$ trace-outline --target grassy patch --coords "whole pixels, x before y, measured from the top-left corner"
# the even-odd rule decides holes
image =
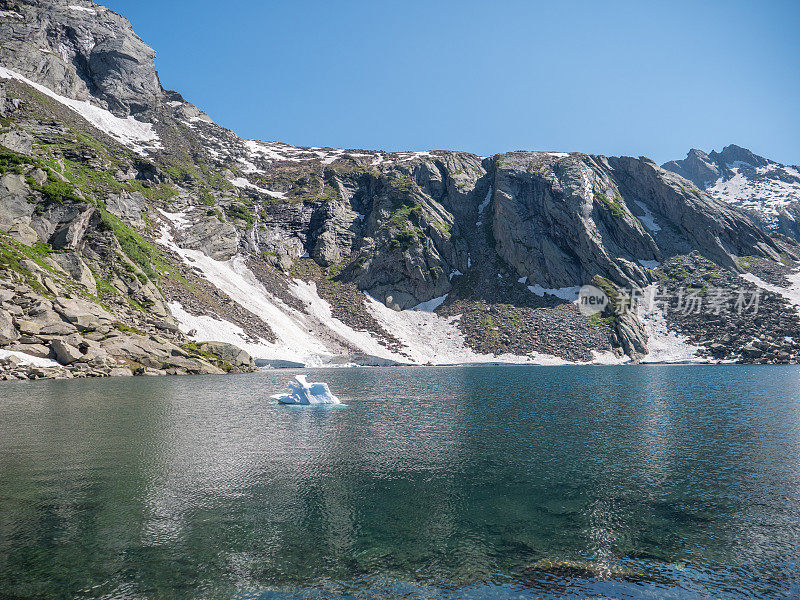
[[[142,237],[139,233],[103,208],[100,208],[102,226],[113,232],[125,254],[151,279],[157,279],[157,273],[154,267],[161,259],[159,251]]]
[[[596,191],[595,190],[594,195],[595,200],[598,201],[603,209],[611,212],[616,218],[624,219],[627,215],[627,211],[622,203],[622,198],[615,196],[613,200],[608,197],[604,192]]]
[[[253,226],[255,220],[251,211],[247,208],[238,204],[234,204],[225,208],[225,213],[229,218],[246,222],[249,226]]]

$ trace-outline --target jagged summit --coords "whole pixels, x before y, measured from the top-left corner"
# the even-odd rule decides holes
[[[546,363],[640,360],[716,359],[788,362],[800,353],[800,320],[780,294],[794,299],[790,266],[800,254],[796,243],[763,226],[705,184],[771,167],[734,145],[711,155],[693,150],[686,159],[660,167],[648,159],[568,153],[515,151],[488,157],[453,151],[397,152],[310,147],[238,138],[176,92],[163,91],[153,64],[154,52],[135,35],[126,19],[89,1],[0,0],[0,258],[0,360],[8,353],[68,365],[66,373],[197,372],[252,368],[250,357],[269,364],[525,362]],[[772,285],[768,317],[760,321],[728,315],[710,327],[672,313],[641,315],[611,309],[590,319],[572,303],[580,286],[591,282],[617,299],[625,291],[691,284],[696,291]],[[769,281],[742,278],[755,268]]]
[[[784,165],[760,156],[745,148],[732,144],[724,147],[721,152],[713,151],[709,153],[695,149],[690,150],[685,159],[665,163],[663,167],[688,179],[714,197],[744,209],[764,230],[777,231],[796,238],[800,233],[796,220],[800,215],[800,169],[796,166]]]

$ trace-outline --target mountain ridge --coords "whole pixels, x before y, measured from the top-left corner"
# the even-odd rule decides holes
[[[695,149],[690,150],[686,159],[666,162],[662,167],[683,176],[714,197],[741,208],[764,230],[778,232],[797,239],[800,234],[797,220],[800,216],[800,167],[782,164],[755,154],[746,148],[732,144],[727,146],[720,152],[713,151],[709,153]]]
[[[23,362],[35,351],[45,367],[36,367],[46,375],[212,372],[253,368],[240,348],[263,364],[363,364],[493,362],[557,363],[661,359],[789,362],[795,360],[794,261],[800,256],[796,241],[761,226],[751,216],[649,159],[552,152],[516,151],[485,157],[458,151],[395,152],[306,147],[240,138],[158,81],[153,52],[120,16],[90,1],[0,0],[0,145],[4,147],[0,203],[5,272],[0,318],[2,351],[19,359],[10,371],[15,378],[30,375]],[[571,301],[578,286],[594,282],[614,297],[626,290],[651,290],[669,279],[708,289],[709,280],[763,291],[778,313],[757,324],[730,317],[729,328],[741,330],[728,341],[706,337],[696,323],[665,315],[640,315],[609,310],[598,319],[582,315]],[[78,298],[99,317],[80,330],[63,307]]]

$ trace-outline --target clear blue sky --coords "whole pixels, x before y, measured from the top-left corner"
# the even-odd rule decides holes
[[[218,122],[246,138],[284,141],[299,145],[396,150],[459,149],[484,155],[516,149],[564,150],[617,155],[648,155],[659,162],[684,156],[690,146],[710,150],[734,142],[781,162],[800,164],[800,1],[617,2],[555,0],[545,1],[312,1],[108,0],[103,3],[129,18],[138,34],[158,52],[157,66],[164,87],[179,91]]]

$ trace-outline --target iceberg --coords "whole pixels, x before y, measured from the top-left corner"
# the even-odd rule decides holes
[[[340,400],[332,394],[327,384],[320,382],[309,383],[304,375],[295,375],[295,381],[287,382],[291,393],[273,395],[272,398],[278,400],[280,404],[301,405],[328,405],[341,404]]]

